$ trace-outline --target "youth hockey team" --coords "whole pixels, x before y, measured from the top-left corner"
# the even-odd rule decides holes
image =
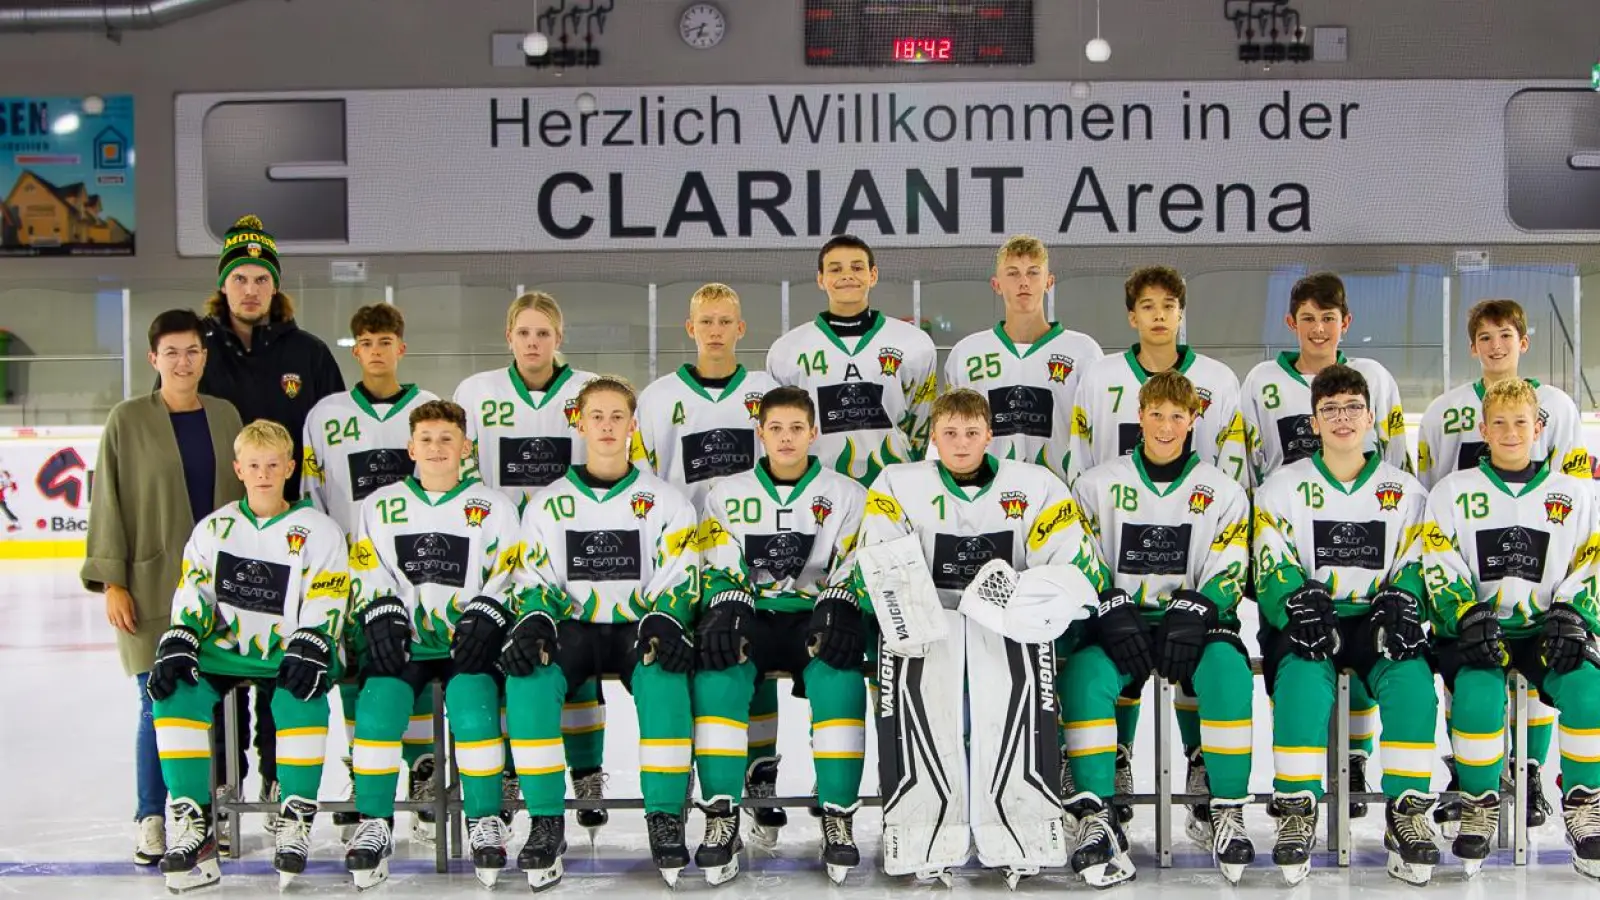
[[[350,323],[362,382],[315,407],[303,434],[303,499],[285,501],[294,439],[272,422],[248,424],[234,446],[246,496],[196,525],[149,684],[173,830],[161,867],[173,892],[219,882],[207,732],[217,698],[244,681],[271,688],[278,737],[274,866],[285,886],[306,869],[335,687],[344,702],[355,813],[344,816],[347,868],[361,890],[387,879],[400,775],[412,800],[428,797],[435,764],[430,685],[443,684],[473,867],[489,887],[509,865],[512,820],[525,808],[529,832],[514,861],[536,891],[562,880],[567,779],[579,801],[602,798],[605,708],[599,680],[615,676],[637,701],[639,770],[651,858],[670,885],[687,866],[685,798],[704,813],[705,831],[692,859],[714,886],[737,877],[745,842],[770,847],[787,816],[775,806],[777,677],[808,701],[822,860],[836,884],[861,862],[852,826],[859,807],[870,703],[879,748],[884,872],[946,881],[972,854],[1009,883],[1065,865],[1095,888],[1134,878],[1125,827],[1139,692],[1152,676],[1174,684],[1191,794],[1188,828],[1233,883],[1256,856],[1243,814],[1253,764],[1254,648],[1272,705],[1274,862],[1291,885],[1306,878],[1315,844],[1338,672],[1354,672],[1351,759],[1360,784],[1376,730],[1389,874],[1424,885],[1441,859],[1434,826],[1442,825],[1469,876],[1485,861],[1500,826],[1509,668],[1523,674],[1551,710],[1529,734],[1533,822],[1547,815],[1538,775],[1559,716],[1562,820],[1577,871],[1600,879],[1600,518],[1573,402],[1517,372],[1530,338],[1521,308],[1505,299],[1475,305],[1466,326],[1484,377],[1428,406],[1414,474],[1396,382],[1378,363],[1340,352],[1351,318],[1339,278],[1314,274],[1293,286],[1286,322],[1299,344],[1244,378],[1181,342],[1186,285],[1163,266],[1133,272],[1123,298],[1137,343],[1117,356],[1045,317],[1050,261],[1040,241],[1019,235],[1000,248],[992,285],[1004,302],[1004,321],[955,345],[939,384],[932,339],[868,302],[880,272],[866,243],[840,235],[819,252],[817,281],[828,308],[772,345],[765,372],[748,371],[734,355],[745,330],[737,294],[717,283],[694,293],[686,325],[699,357],[643,390],[561,364],[562,311],[546,293],[519,296],[506,315],[511,366],[468,377],[448,402],[399,379],[405,324],[394,306],[363,307]],[[1446,687],[1451,802],[1432,787],[1438,677]],[[608,814],[593,804],[575,816],[593,834]],[[1240,608],[1252,602],[1260,632],[1242,633]],[[437,823],[420,813],[412,835],[430,840]]]

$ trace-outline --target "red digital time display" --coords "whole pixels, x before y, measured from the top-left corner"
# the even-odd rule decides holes
[[[948,37],[906,37],[893,39],[892,59],[897,62],[948,62],[952,60],[953,39]]]

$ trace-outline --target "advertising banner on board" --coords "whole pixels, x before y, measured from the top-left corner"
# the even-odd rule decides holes
[[[0,97],[0,256],[131,255],[135,252],[135,196],[134,99],[130,94],[86,97]]]

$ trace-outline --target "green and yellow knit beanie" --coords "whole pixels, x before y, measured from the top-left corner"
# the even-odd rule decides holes
[[[275,288],[281,281],[281,277],[276,242],[272,235],[266,232],[260,219],[254,215],[245,215],[238,219],[225,236],[219,262],[218,286],[223,286],[230,271],[242,265],[258,265],[267,269],[272,275]]]

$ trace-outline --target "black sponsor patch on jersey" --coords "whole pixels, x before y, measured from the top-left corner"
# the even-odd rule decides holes
[[[683,466],[686,482],[691,484],[710,479],[742,473],[753,468],[755,453],[755,437],[753,429],[716,429],[684,435],[681,439]]]
[[[569,559],[568,580],[598,582],[621,581],[640,581],[642,576],[641,540],[637,530],[609,530],[587,531],[566,530],[566,543]]]
[[[1138,421],[1130,423],[1117,423],[1118,451],[1118,456],[1130,455],[1142,438],[1142,430]]]
[[[572,462],[572,440],[567,437],[503,437],[499,438],[500,486],[505,487],[543,487],[562,477]]]
[[[348,459],[350,481],[354,500],[361,501],[378,489],[402,480],[414,472],[414,464],[405,449],[380,448],[352,453]]]
[[[291,571],[287,565],[248,558],[238,557],[224,551],[219,551],[215,571],[215,592],[219,603],[229,605],[241,610],[269,615],[282,616],[285,610]]]
[[[933,582],[937,588],[959,590],[965,589],[982,566],[992,559],[998,558],[1010,562],[1013,558],[1013,532],[1001,531],[972,536],[953,535],[936,533],[934,537],[934,552],[931,566]]]
[[[1463,470],[1477,468],[1480,460],[1489,456],[1489,452],[1486,443],[1475,441],[1463,441],[1458,445],[1456,469]]]
[[[744,536],[744,553],[753,581],[762,584],[783,582],[799,577],[811,555],[815,540],[814,535],[795,532],[782,532],[775,534],[750,534]]]
[[[1321,448],[1320,438],[1312,431],[1312,417],[1308,415],[1290,415],[1277,419],[1276,425],[1283,456],[1283,465],[1287,465],[1309,457]]]
[[[988,396],[991,412],[993,436],[998,437],[1018,435],[1038,438],[1049,439],[1053,433],[1054,398],[1050,391],[1039,388],[1022,385],[989,389]]]
[[[1118,548],[1117,573],[1135,576],[1185,575],[1188,570],[1188,560],[1192,524],[1172,525],[1121,523]]]
[[[1542,530],[1520,526],[1489,528],[1475,532],[1479,582],[1489,582],[1513,577],[1536,583],[1543,582],[1550,535]]]
[[[401,574],[414,586],[432,584],[462,589],[468,582],[470,539],[459,535],[435,532],[395,535],[395,548]]]
[[[1381,571],[1386,568],[1386,559],[1389,546],[1386,535],[1386,523],[1380,520],[1365,522],[1353,522],[1313,520],[1314,567],[1350,567]]]
[[[821,434],[830,434],[869,430],[890,430],[893,426],[883,404],[883,385],[866,382],[849,382],[842,384],[818,386],[817,391]]]

